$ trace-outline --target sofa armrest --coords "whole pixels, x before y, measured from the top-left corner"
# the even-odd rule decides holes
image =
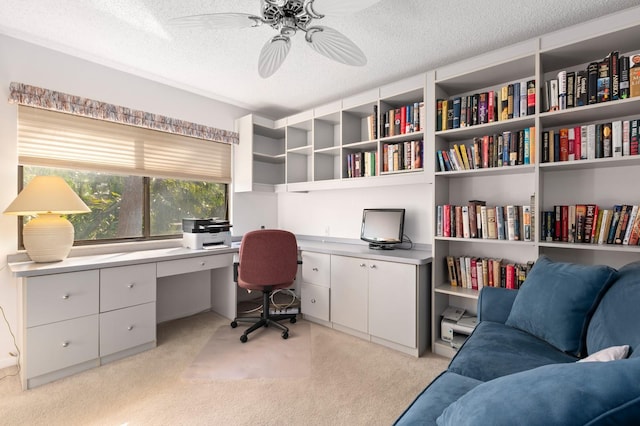
[[[501,323],[505,323],[508,317],[517,293],[517,291],[509,289],[493,287],[483,287],[478,298],[478,321],[491,321]]]

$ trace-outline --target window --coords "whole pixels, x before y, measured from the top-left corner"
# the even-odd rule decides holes
[[[227,218],[227,185],[231,180],[231,144],[208,140],[59,112],[18,105],[18,152],[22,186],[38,175],[54,174],[65,179],[92,211],[87,214],[68,215],[75,229],[75,241],[80,244],[161,238],[182,235],[181,220],[186,217],[212,217]],[[25,218],[20,223],[25,223],[30,218]]]
[[[167,178],[154,178],[135,176],[127,176],[98,172],[28,166],[22,166],[22,185],[26,185],[35,175],[55,175],[63,177],[92,211],[86,214],[68,215],[67,219],[74,225],[76,243],[83,244],[129,240],[154,239],[182,235],[181,222],[184,217],[212,217],[227,218],[227,184]],[[25,216],[23,224],[30,219]]]

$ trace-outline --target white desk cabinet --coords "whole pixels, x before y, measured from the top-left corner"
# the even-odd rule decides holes
[[[99,270],[91,270],[32,277],[24,280],[20,295],[23,315],[21,319],[23,330],[20,336],[22,341],[21,360],[23,371],[24,387],[31,387],[51,381],[69,374],[97,366],[99,354],[98,338],[99,298]]]
[[[327,254],[302,251],[302,273],[303,283],[301,287],[301,312],[307,317],[312,317],[327,322],[330,318],[330,278],[331,264],[330,260],[331,256]]]
[[[379,260],[380,255],[369,258],[338,255],[331,255],[330,326],[341,331],[417,356],[426,350],[429,341],[428,316],[430,299],[428,286],[429,264],[419,264],[396,261],[393,256],[386,256],[391,260]]]

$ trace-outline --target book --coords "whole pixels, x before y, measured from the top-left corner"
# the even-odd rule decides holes
[[[630,62],[628,57],[624,55],[620,55],[618,60],[619,66],[618,65],[619,73],[619,99],[625,99],[630,97],[629,87],[629,72]]]
[[[487,222],[488,238],[491,239],[497,239],[496,216],[496,212],[495,207],[493,208],[486,208]]]
[[[455,261],[454,257],[449,255],[447,256],[446,257],[446,261],[448,274],[449,282],[451,286],[458,286],[458,280],[456,272]]]
[[[496,229],[497,239],[502,240],[506,239],[505,229],[504,210],[503,206],[495,206],[496,211],[495,214]]]
[[[462,207],[461,205],[462,223],[462,237],[465,238],[470,238],[470,225],[469,210],[469,206],[467,205],[463,205]]]
[[[531,115],[535,114],[536,96],[536,89],[535,80],[528,80],[527,83],[527,115]]]
[[[578,243],[583,243],[585,234],[585,226],[587,210],[587,206],[583,204],[577,204],[575,211],[575,218],[576,228],[575,235],[576,233],[575,242]]]
[[[506,221],[507,225],[506,230],[506,239],[511,241],[516,240],[516,214],[517,210],[515,205],[508,205],[505,207],[506,215]]]
[[[573,70],[569,72],[566,72],[566,108],[571,108],[575,107],[576,74]]]
[[[555,111],[559,110],[559,84],[557,79],[550,79],[549,82],[549,90],[548,94],[549,98],[549,106],[548,111]]]
[[[630,238],[633,225],[637,216],[638,210],[638,205],[633,205],[628,220],[627,225],[625,229],[625,233],[622,242],[623,245],[628,245],[629,243]]]
[[[612,156],[615,157],[619,157],[623,156],[622,137],[622,120],[616,120],[611,123],[611,134]]]
[[[584,106],[588,104],[588,74],[586,70],[581,70],[576,73],[575,105],[576,107]]]
[[[523,212],[522,216],[523,220],[523,241],[528,241],[526,242],[532,241],[531,224],[531,207],[528,205],[522,205]]]
[[[629,57],[629,93],[630,97],[640,96],[640,54],[634,54]]]
[[[621,212],[623,207],[622,205],[615,205],[613,209],[613,214],[609,231],[606,242],[606,244],[614,244],[616,232],[620,219]]]
[[[607,239],[611,224],[613,216],[613,211],[609,209],[604,209],[602,216],[602,221],[599,235],[597,243],[600,244],[605,244]]]
[[[614,240],[614,244],[622,244],[626,230],[627,224],[632,211],[633,207],[632,205],[623,205],[621,209],[618,224],[615,235]]]
[[[606,58],[598,63],[597,90],[597,103],[605,102],[610,101],[610,65],[609,60],[610,59]]]
[[[598,81],[599,62],[591,62],[587,67],[587,104],[593,104],[597,103],[598,97],[598,89],[597,85]]]
[[[567,76],[567,72],[563,70],[563,71],[558,72],[557,77],[557,82],[558,100],[557,98],[558,105],[558,109],[563,110],[567,108],[567,82],[566,80]]]
[[[606,57],[609,61],[610,90],[610,100],[616,100],[620,99],[620,93],[619,88],[620,84],[619,63],[619,52],[613,51]]]
[[[587,244],[591,242],[592,234],[596,216],[597,214],[597,205],[591,204],[587,204],[586,207],[585,223],[584,228],[584,233],[583,242]]]

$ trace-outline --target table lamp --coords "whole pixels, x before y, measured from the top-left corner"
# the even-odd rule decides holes
[[[86,213],[91,211],[88,207],[60,176],[36,176],[29,183],[18,195],[14,201],[5,209],[4,213],[22,216],[28,215],[35,216],[23,228],[23,242],[28,255],[35,262],[50,262],[62,260],[68,256],[74,241],[74,227],[67,219],[60,216],[62,214]]]

